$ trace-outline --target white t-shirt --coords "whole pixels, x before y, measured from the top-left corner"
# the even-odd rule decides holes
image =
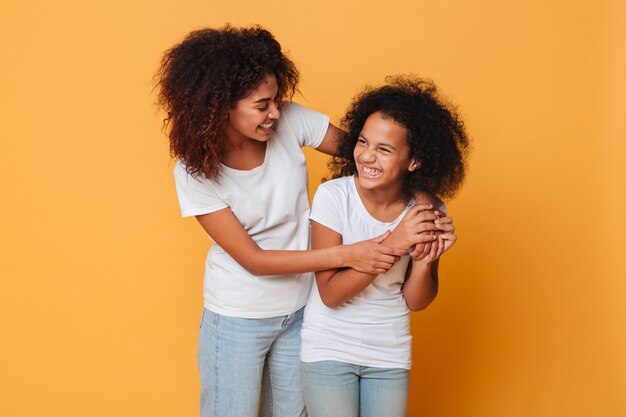
[[[262,165],[247,171],[236,170],[222,164],[219,177],[213,181],[203,177],[195,179],[187,173],[183,164],[179,160],[174,169],[177,193],[183,217],[206,214],[229,207],[251,238],[264,250],[307,250],[309,245],[309,205],[307,191],[308,178],[305,158],[301,146],[317,147],[321,144],[329,125],[329,117],[294,103],[285,106],[276,128],[267,144],[265,159]],[[207,254],[204,284],[204,304],[207,309],[222,315],[250,318],[265,318],[290,314],[305,305],[313,277],[312,273],[277,276],[254,276],[240,265],[215,242]]]
[[[410,257],[404,255],[389,271],[380,275],[360,294],[337,308],[329,308],[322,301],[316,284],[314,284],[305,311],[302,333],[301,360],[307,362],[334,360],[363,366],[411,369],[411,339],[409,311],[403,296],[402,289]],[[381,222],[370,215],[359,196],[355,184],[355,178],[351,176],[336,179],[321,184],[314,197],[310,219],[333,230],[342,235],[343,243],[348,244],[373,238],[395,228],[415,201],[411,200],[403,212],[392,222]]]

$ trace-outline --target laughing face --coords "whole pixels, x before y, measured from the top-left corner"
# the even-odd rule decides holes
[[[373,190],[385,190],[400,191],[406,175],[419,167],[418,161],[410,157],[410,150],[407,140],[407,129],[396,122],[391,118],[380,112],[375,112],[368,117],[362,129],[354,149],[353,154],[358,173],[358,184],[362,189]]]
[[[261,84],[250,92],[248,96],[238,100],[233,108],[228,111],[228,122],[226,128],[226,133],[230,143],[236,145],[247,140],[254,140],[264,142],[269,139],[275,123],[280,117],[280,112],[277,106],[277,93],[278,89],[275,74],[267,74]]]

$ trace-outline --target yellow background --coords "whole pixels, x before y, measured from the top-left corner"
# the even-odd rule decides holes
[[[625,1],[454,1],[392,0],[384,2],[178,1],[58,1],[3,2],[0,18],[0,181],[2,193],[0,224],[0,415],[5,417],[198,416],[198,379],[195,360],[197,330],[202,306],[202,274],[208,240],[193,219],[180,220],[161,114],[153,106],[152,79],[163,51],[195,28],[229,22],[240,26],[259,22],[272,31],[303,72],[300,102],[330,115],[336,123],[355,92],[367,83],[379,83],[388,74],[411,72],[433,78],[450,99],[459,104],[474,142],[470,170],[463,192],[450,203],[460,241],[443,260],[440,296],[427,311],[413,315],[414,347],[410,415],[439,417],[626,416],[626,270],[624,237],[626,233],[626,50]],[[309,151],[312,192],[325,172],[325,159]]]

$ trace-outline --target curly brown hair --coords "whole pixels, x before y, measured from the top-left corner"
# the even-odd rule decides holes
[[[441,97],[432,81],[406,75],[385,78],[388,84],[378,88],[367,87],[363,92],[356,96],[341,123],[346,132],[339,145],[338,155],[330,161],[329,167],[334,178],[357,174],[353,151],[361,131],[368,117],[375,112],[381,112],[406,128],[411,157],[420,161],[420,168],[408,173],[403,183],[403,191],[407,199],[419,192],[425,192],[440,198],[452,198],[461,185],[466,173],[466,162],[469,151],[469,140],[462,121],[454,106]]]
[[[279,105],[285,100],[290,101],[297,89],[300,74],[292,61],[287,58],[270,32],[259,26],[240,28],[227,25],[221,28],[207,28],[190,32],[184,40],[165,52],[155,77],[159,91],[157,102],[167,113],[163,128],[168,131],[171,155],[183,162],[188,173],[194,177],[203,176],[209,179],[216,178],[219,174],[224,136],[223,123],[228,115],[228,111],[239,100],[245,97],[262,82],[267,74],[274,74],[277,80]]]

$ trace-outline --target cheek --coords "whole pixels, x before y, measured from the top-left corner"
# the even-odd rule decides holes
[[[240,112],[233,116],[235,117],[231,117],[230,122],[231,126],[235,127],[239,129],[248,129],[253,125],[255,124],[255,120],[249,115],[241,114]]]

